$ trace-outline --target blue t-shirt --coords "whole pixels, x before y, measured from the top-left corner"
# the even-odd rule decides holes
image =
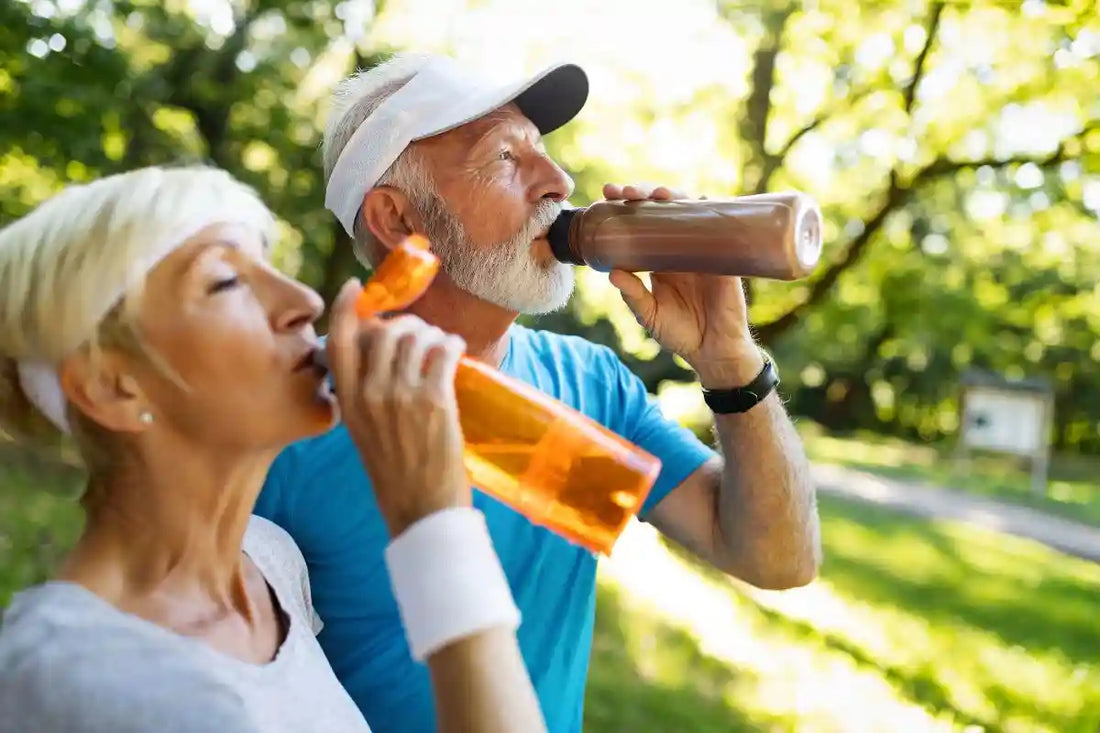
[[[326,434],[290,446],[274,463],[255,511],[286,529],[299,545],[308,565],[314,604],[325,625],[319,641],[338,676],[376,733],[427,733],[435,729],[434,707],[427,667],[411,659],[382,555],[390,538],[355,447],[344,427],[338,426]],[[500,502],[475,491],[474,504],[483,511],[522,618],[517,637],[548,726],[553,733],[580,731],[594,620],[596,556],[538,526]],[[511,329],[510,346],[501,368],[504,373],[528,383],[585,414],[660,458],[664,467],[643,509],[643,515],[715,453],[686,429],[664,418],[640,381],[610,349],[576,338],[516,326]]]

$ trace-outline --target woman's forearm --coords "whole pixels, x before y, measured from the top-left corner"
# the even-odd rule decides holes
[[[387,566],[413,658],[428,663],[436,702],[438,729],[444,733],[537,733],[546,729],[539,704],[516,639],[520,618],[509,584],[496,554],[483,513],[467,505],[434,512],[397,531],[386,551]]]
[[[426,659],[430,670],[437,711],[438,729],[441,733],[535,733],[546,730],[540,707],[520,652],[514,631],[506,627],[496,627],[456,641],[441,648]]]

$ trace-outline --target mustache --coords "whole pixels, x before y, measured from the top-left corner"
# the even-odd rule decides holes
[[[562,203],[549,199],[541,199],[537,205],[535,211],[524,226],[513,239],[514,242],[527,245],[538,236],[543,235],[560,214],[563,208]]]

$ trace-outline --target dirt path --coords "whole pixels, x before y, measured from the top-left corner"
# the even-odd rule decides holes
[[[856,470],[838,466],[815,464],[811,472],[820,491],[827,493],[877,504],[920,516],[961,521],[985,528],[1035,540],[1065,553],[1100,563],[1100,529],[1047,514],[1031,508],[1006,503],[957,491],[891,479]]]

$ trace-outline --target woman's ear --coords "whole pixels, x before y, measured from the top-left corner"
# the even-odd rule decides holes
[[[364,197],[361,209],[362,225],[367,227],[385,250],[384,255],[396,247],[411,234],[416,233],[424,234],[422,220],[404,192],[391,186],[377,186],[368,191]]]
[[[101,352],[94,355],[82,350],[64,361],[59,371],[59,379],[62,390],[68,401],[87,417],[108,430],[115,432],[137,433],[149,429],[148,421],[142,419],[142,414],[148,411],[148,402],[135,377],[125,369],[127,365],[125,358],[112,352]]]

